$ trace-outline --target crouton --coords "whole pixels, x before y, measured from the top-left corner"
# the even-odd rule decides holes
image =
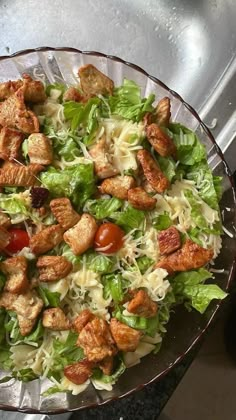
[[[70,365],[67,365],[64,369],[64,374],[67,379],[72,382],[78,385],[82,384],[88,380],[88,378],[93,374],[92,369],[94,366],[94,364],[86,359],[79,362],[76,362]]]
[[[0,132],[0,159],[14,161],[15,159],[19,159],[19,150],[22,142],[24,138],[24,134],[22,133],[17,130],[7,127],[3,127]]]
[[[131,176],[115,176],[117,177],[109,178],[105,179],[100,186],[99,189],[102,194],[108,194],[116,197],[123,200],[127,200],[128,196],[128,190],[135,187],[135,181],[133,177]]]
[[[82,254],[93,245],[95,235],[98,227],[95,220],[91,215],[84,213],[81,218],[79,222],[74,226],[65,232],[63,236],[65,242],[70,246],[72,250],[75,255],[80,255]]]
[[[44,310],[42,317],[42,326],[51,330],[58,331],[69,330],[70,328],[70,322],[61,308],[57,307],[58,308],[52,308]]]
[[[66,230],[78,223],[81,217],[73,208],[69,199],[65,197],[54,199],[50,202],[50,207],[52,212],[60,225]]]
[[[35,255],[39,255],[45,253],[53,248],[60,243],[63,239],[63,228],[59,225],[52,225],[47,227],[31,237],[30,242],[30,246],[31,250]]]
[[[137,188],[133,188],[128,191],[128,201],[131,205],[133,207],[137,209],[147,211],[151,210],[155,207],[156,203],[157,200],[149,195],[148,194],[142,187],[135,187]]]
[[[10,292],[14,294],[19,294],[23,293],[28,289],[29,285],[27,274],[27,265],[28,267],[27,259],[23,256],[19,256],[15,257],[9,258],[4,261],[0,263],[0,268],[7,277],[7,280],[4,287],[4,291]]]
[[[42,82],[33,80],[29,75],[25,74],[23,76],[23,80],[9,81],[0,83],[0,100],[5,100],[19,89],[23,87],[24,94],[24,98],[26,102],[36,103],[43,102],[46,98],[44,86]]]
[[[137,158],[141,165],[143,169],[144,174],[147,180],[150,184],[155,190],[156,192],[161,193],[165,191],[169,186],[170,185],[168,180],[161,170],[159,166],[150,153],[146,150],[142,149],[143,150],[139,150],[137,154]]]
[[[80,333],[87,323],[94,319],[95,317],[92,312],[88,309],[84,309],[74,320],[73,322],[73,326],[74,330],[78,333]]]
[[[133,313],[141,317],[148,318],[155,316],[157,312],[158,306],[157,308],[157,303],[151,300],[146,291],[142,290],[138,290],[135,294],[133,298],[129,303],[127,309],[130,313]]]
[[[101,94],[102,95],[108,95],[106,94],[112,95],[114,87],[114,82],[95,67],[91,64],[87,64],[86,66],[80,67],[78,72],[80,79],[80,84],[83,91],[86,95],[92,96]]]
[[[115,318],[112,318],[110,323],[110,327],[111,333],[119,350],[127,352],[131,352],[135,351],[137,347],[141,337],[141,332],[134,329],[122,323]]]
[[[90,148],[89,153],[93,159],[95,172],[98,177],[98,178],[103,179],[111,177],[118,174],[118,172],[116,168],[114,168],[110,160],[110,156],[107,148],[106,141],[105,137],[102,137],[98,142]]]
[[[48,282],[55,281],[61,279],[65,277],[69,274],[72,269],[72,263],[62,256],[43,256],[39,257],[36,265],[39,270],[39,280],[42,282]]]
[[[51,140],[43,134],[41,133],[33,133],[35,134],[31,134],[28,138],[28,153],[30,161],[31,164],[35,164],[48,165],[52,163],[53,159],[53,151],[52,147]]]

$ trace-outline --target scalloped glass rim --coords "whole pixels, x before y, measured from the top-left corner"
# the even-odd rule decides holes
[[[209,162],[215,174],[223,176],[224,195],[221,204],[224,226],[229,230],[233,231],[236,224],[236,200],[233,179],[224,158],[211,133],[194,109],[182,99],[180,95],[167,87],[164,83],[152,76],[136,65],[125,61],[117,57],[93,51],[81,51],[70,47],[59,48],[43,47],[21,51],[8,56],[0,56],[0,81],[18,78],[23,73],[35,74],[35,69],[45,75],[46,79],[51,82],[62,78],[68,85],[76,81],[76,69],[81,65],[91,62],[107,74],[118,84],[125,77],[129,77],[138,82],[142,88],[144,94],[154,92],[158,98],[165,96],[169,96],[172,102],[172,119],[183,123],[195,130],[207,149]],[[49,413],[54,414],[102,405],[128,395],[152,382],[160,379],[174,367],[192,348],[201,338],[213,320],[221,305],[221,302],[213,302],[203,317],[193,311],[186,316],[186,311],[182,308],[178,308],[168,324],[168,331],[159,354],[146,356],[140,364],[128,369],[116,384],[111,392],[95,390],[91,385],[81,394],[74,396],[67,394],[56,394],[49,397],[41,397],[41,392],[45,390],[49,382],[36,380],[26,384],[16,381],[0,385],[0,409],[5,410],[19,411],[27,413]],[[224,235],[222,251],[216,261],[216,267],[224,266],[225,272],[216,276],[216,280],[225,290],[229,290],[235,274],[236,243],[234,238]]]

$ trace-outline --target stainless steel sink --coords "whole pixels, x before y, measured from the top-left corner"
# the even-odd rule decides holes
[[[235,28],[236,16],[236,5],[235,0],[89,0],[50,0],[29,0],[25,3],[21,0],[0,0],[0,54],[5,55],[22,49],[40,46],[69,46],[85,50],[96,50],[115,55],[139,65],[177,91],[197,110],[204,121],[211,127],[217,141],[223,151],[232,170],[236,170],[236,140],[236,113],[235,109],[236,101],[236,32]]]

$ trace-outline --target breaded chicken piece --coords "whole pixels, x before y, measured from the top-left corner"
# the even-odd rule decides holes
[[[0,251],[2,250],[9,244],[10,240],[11,237],[9,233],[4,227],[0,227]]]
[[[141,337],[141,332],[134,329],[122,323],[115,318],[112,318],[110,324],[110,328],[112,335],[119,350],[127,352],[131,352],[135,351],[137,347]]]
[[[24,89],[25,88],[21,87],[4,101],[0,103],[0,125],[6,127],[15,128],[27,134],[35,133],[39,132],[39,122],[37,117],[32,111],[27,109],[24,100]]]
[[[42,82],[33,80],[29,75],[25,74],[23,76],[23,80],[9,81],[0,83],[0,100],[5,100],[14,93],[20,88],[23,87],[24,93],[24,98],[26,102],[37,103],[42,102],[46,100],[45,88]]]
[[[135,293],[134,297],[129,303],[127,309],[130,312],[142,317],[149,318],[155,316],[157,312],[158,307],[156,302],[152,301],[152,299],[148,296],[147,292],[143,290],[139,290],[139,291]]]
[[[35,134],[31,134],[28,138],[28,153],[31,165],[32,164],[50,165],[52,163],[53,159],[53,151],[52,147],[51,140],[43,134],[41,133],[33,133]]]
[[[31,237],[30,242],[30,246],[31,250],[35,255],[39,255],[45,253],[53,248],[60,243],[63,239],[63,229],[59,224],[57,225],[52,225],[47,227]]]
[[[146,131],[147,138],[149,142],[153,147],[158,154],[164,157],[170,156],[175,157],[176,157],[176,153],[177,151],[176,147],[173,141],[157,124],[153,123],[153,124],[147,126]]]
[[[50,282],[55,281],[61,279],[65,277],[69,274],[72,269],[72,263],[62,256],[45,256],[47,255],[39,257],[36,265],[39,270],[39,280],[42,282]]]
[[[112,356],[108,356],[99,363],[99,367],[102,371],[104,375],[108,375],[110,376],[112,374],[114,362],[114,357]]]
[[[75,255],[81,255],[93,245],[95,235],[98,227],[94,218],[89,214],[84,213],[81,218],[79,222],[74,226],[65,232],[63,236],[65,242],[70,246],[72,250]]]
[[[47,328],[51,330],[58,331],[69,330],[71,325],[65,314],[61,308],[57,307],[55,308],[51,308],[44,310],[42,317],[42,324],[44,328]]]
[[[45,168],[41,165],[37,164],[31,164],[27,166],[11,163],[6,161],[0,169],[0,186],[20,186],[29,187],[34,185],[37,181],[36,175]]]
[[[92,64],[88,64],[79,68],[78,72],[80,79],[80,84],[83,91],[86,95],[92,96],[101,94],[102,95],[112,95],[114,87],[114,82],[109,78],[101,72],[94,66]]]
[[[32,330],[43,307],[43,301],[38,296],[35,291],[28,290],[26,293],[18,295],[4,291],[0,297],[0,306],[7,310],[11,310],[16,312],[19,324],[20,332],[22,336],[27,336]]]
[[[174,226],[170,226],[169,228],[160,232],[159,232],[158,236],[160,255],[169,254],[175,251],[181,247],[181,239],[179,231]]]
[[[94,363],[90,362],[86,359],[79,362],[76,362],[70,365],[67,365],[64,369],[64,376],[72,382],[78,385],[82,384],[88,380],[88,379],[92,374],[92,368],[94,367]]]
[[[24,138],[24,134],[17,130],[7,127],[3,127],[0,132],[0,159],[13,161],[15,159],[19,159],[19,150],[22,142]]]
[[[131,176],[115,176],[117,177],[108,178],[103,181],[99,188],[100,192],[103,194],[108,194],[116,197],[123,200],[127,200],[128,196],[128,190],[135,187],[136,183],[133,177]]]
[[[137,209],[146,211],[151,210],[155,207],[157,200],[149,195],[142,187],[135,187],[137,188],[133,188],[128,191],[128,201],[131,205],[133,207]]]
[[[60,197],[62,198],[53,199],[50,203],[50,207],[53,214],[60,225],[66,230],[78,223],[81,217],[73,208],[69,199],[65,197]]]
[[[0,268],[7,277],[7,280],[4,287],[4,291],[6,291],[15,294],[19,294],[23,293],[28,289],[29,285],[27,274],[28,263],[26,258],[23,256],[18,256],[16,257],[9,258],[4,261],[0,263]]]
[[[83,348],[85,354],[88,360],[92,362],[99,362],[109,356],[115,355],[117,351],[115,345],[115,344],[110,332],[108,323],[102,319],[95,317],[92,321],[87,323],[80,333],[76,344]]]
[[[78,333],[80,333],[87,323],[91,321],[95,318],[95,316],[89,309],[85,309],[74,319],[73,324],[73,326],[74,330]]]
[[[161,193],[165,191],[169,186],[170,184],[168,180],[161,170],[159,166],[148,151],[144,149],[140,150],[139,150],[137,154],[137,158],[141,165],[143,169],[144,174],[147,180],[150,184],[155,190],[156,192]]]
[[[171,108],[170,99],[167,97],[163,97],[158,103],[155,111],[156,117],[156,123],[160,126],[168,126],[169,124],[170,119],[171,115]]]
[[[167,256],[163,258],[156,264],[155,268],[162,268],[167,270],[171,274],[177,271],[186,271],[199,268],[203,266],[209,262],[213,258],[213,254],[214,254],[212,249],[206,249],[194,242],[189,239],[187,239],[182,248]]]
[[[77,88],[73,87],[69,87],[65,92],[63,96],[63,100],[64,102],[69,101],[79,102],[83,103],[87,101],[88,99],[89,98],[82,94],[81,94]]]
[[[6,229],[11,226],[11,220],[7,214],[2,211],[0,211],[0,228],[2,228]],[[1,245],[0,248],[1,250]]]
[[[95,172],[98,177],[98,178],[103,179],[111,177],[115,175],[117,175],[118,172],[116,168],[115,169],[109,159],[110,157],[107,148],[106,141],[105,137],[102,137],[98,142],[98,143],[91,147],[89,151],[89,153],[93,159]]]

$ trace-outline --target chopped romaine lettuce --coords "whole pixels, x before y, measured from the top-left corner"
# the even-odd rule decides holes
[[[87,211],[91,214],[97,219],[103,219],[108,217],[114,212],[121,208],[123,201],[115,197],[113,197],[109,199],[105,199],[89,200],[86,203],[86,211]]]
[[[177,160],[185,165],[193,165],[200,162],[204,159],[206,159],[206,151],[204,146],[199,140],[195,133],[184,126],[180,124],[176,123],[172,123],[169,125],[169,129],[172,134],[173,139],[177,148]]]
[[[135,209],[132,206],[128,205],[125,209],[119,212],[114,212],[114,213],[110,215],[110,217],[115,223],[119,225],[126,231],[128,231],[137,228],[142,228],[145,220],[145,214],[143,211]]]
[[[144,274],[150,266],[154,264],[154,260],[146,256],[144,256],[137,258],[136,261],[139,269],[142,274]]]
[[[173,224],[172,221],[169,216],[168,213],[165,212],[165,213],[158,216],[154,218],[152,223],[154,228],[158,230],[159,231],[167,229]]]
[[[166,157],[158,156],[157,159],[159,165],[162,171],[169,181],[171,182],[176,175],[175,162],[171,157]]]
[[[212,278],[212,274],[203,268],[198,269],[200,270],[196,270],[185,272],[178,274],[172,279],[171,284],[177,301],[181,302],[185,302],[187,309],[192,307],[201,313],[204,313],[210,303],[214,299],[224,299],[227,295],[218,285],[214,284],[204,284],[204,281],[210,278]]]
[[[56,95],[58,100],[62,100],[63,95],[65,92],[67,88],[66,85],[59,83],[53,83],[55,84],[51,84],[47,85],[46,90],[46,95],[49,96],[54,96],[53,94],[54,92],[52,91],[58,91],[58,95]]]
[[[10,194],[5,194],[1,193],[0,196],[0,208],[10,214],[19,214],[24,216],[28,216],[29,214],[29,210],[24,198],[21,193],[19,194],[14,194],[16,193]]]
[[[121,322],[131,327],[132,328],[144,331],[146,335],[154,336],[155,334],[158,330],[159,323],[159,319],[158,315],[155,316],[150,318],[146,318],[137,316],[126,316],[122,313],[120,308],[118,308],[115,312],[115,317]]]
[[[96,367],[93,371],[92,379],[98,380],[103,382],[106,383],[115,383],[118,378],[123,374],[126,369],[124,362],[120,356],[119,358],[119,362],[115,370],[112,375],[107,375],[103,374],[101,370],[97,368]]]
[[[48,307],[58,307],[60,304],[60,293],[58,292],[52,292],[47,288],[39,285],[38,290],[39,295],[43,301],[45,306]]]
[[[115,89],[113,96],[109,96],[109,104],[112,114],[119,115],[126,119],[132,120],[138,122],[140,121],[146,112],[152,112],[154,109],[152,105],[156,97],[152,94],[147,98],[141,98],[141,91],[139,86],[135,82],[125,79],[124,80],[123,85]]]
[[[202,211],[201,204],[198,199],[193,193],[191,190],[186,190],[185,189],[184,194],[188,201],[191,207],[191,217],[194,222],[198,228],[202,228],[203,229],[207,227],[207,222],[203,215],[202,216]]]
[[[127,281],[123,280],[121,274],[108,274],[102,276],[102,282],[104,287],[103,292],[104,299],[108,299],[111,296],[113,300],[117,303],[122,301],[124,298],[124,294],[127,290]]]
[[[48,189],[53,197],[63,197],[65,196],[71,199],[71,200],[75,206],[83,206],[86,200],[91,197],[95,190],[95,180],[93,172],[93,167],[92,163],[75,165],[74,165],[63,170],[58,170],[50,166],[46,172],[42,172],[40,176],[42,184]]]

